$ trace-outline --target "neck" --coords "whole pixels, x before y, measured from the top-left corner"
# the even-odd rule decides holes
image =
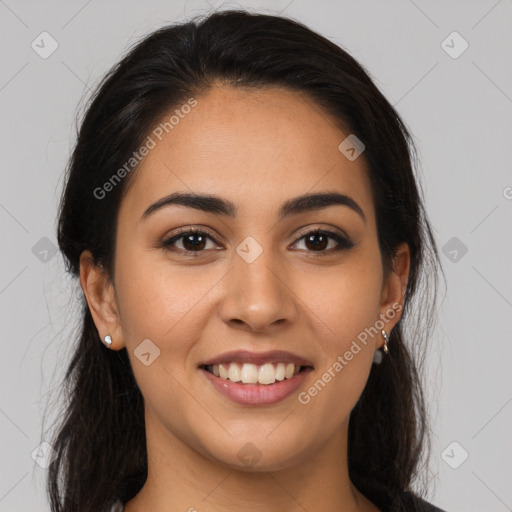
[[[347,448],[348,420],[338,432],[319,450],[285,468],[254,471],[230,467],[209,458],[188,446],[158,423],[146,419],[146,435],[148,455],[148,477],[142,489],[125,507],[125,512],[140,512],[150,510],[157,512],[189,511],[234,512],[242,509],[246,512],[303,512],[307,510],[321,510],[325,512],[378,512],[378,508],[360,493],[350,481],[348,473]]]

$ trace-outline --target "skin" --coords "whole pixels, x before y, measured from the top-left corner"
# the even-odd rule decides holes
[[[82,253],[80,281],[101,338],[110,333],[113,351],[126,347],[136,379],[144,397],[149,471],[147,482],[137,496],[126,504],[126,512],[203,510],[214,511],[313,511],[379,511],[351,482],[348,475],[347,438],[349,416],[367,382],[375,350],[383,345],[382,335],[369,337],[366,346],[307,404],[298,403],[297,393],[309,389],[363,331],[403,299],[409,270],[409,249],[404,243],[397,250],[393,272],[385,279],[377,238],[375,213],[364,157],[349,161],[337,148],[346,135],[320,107],[296,92],[278,88],[247,90],[216,84],[207,94],[197,97],[198,105],[145,157],[120,206],[115,254],[115,274],[111,277],[93,263],[89,252]],[[310,360],[314,367],[298,392],[275,405],[241,406],[220,395],[197,368],[198,363],[237,348],[258,352],[276,349],[287,350]],[[215,194],[233,202],[239,207],[235,219],[173,204],[140,221],[143,212],[155,201],[175,191]],[[277,221],[277,211],[286,200],[307,193],[329,190],[347,194],[361,206],[367,221],[347,206],[336,205]],[[208,239],[196,257],[184,255],[184,238],[174,242],[175,252],[158,245],[182,227],[205,229],[215,240]],[[338,243],[332,239],[318,250],[302,236],[315,228],[332,229],[348,236],[355,247],[333,252]],[[150,339],[161,352],[150,366],[143,365],[133,352],[144,339]],[[256,239],[264,252],[249,264],[235,250],[248,235]],[[252,467],[246,467],[236,454],[249,440],[262,456]],[[388,334],[400,318],[400,312],[384,323]]]

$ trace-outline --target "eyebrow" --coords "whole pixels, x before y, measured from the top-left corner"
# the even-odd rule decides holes
[[[235,218],[238,210],[237,206],[233,203],[218,196],[205,194],[176,192],[160,199],[148,207],[144,212],[140,220],[144,220],[160,209],[172,205],[179,205],[188,207],[214,214],[227,216],[231,218]],[[340,205],[348,207],[360,215],[366,224],[366,218],[362,209],[354,199],[347,195],[332,191],[325,192],[302,195],[288,200],[282,205],[278,215],[279,220],[298,214],[321,209],[335,205]]]

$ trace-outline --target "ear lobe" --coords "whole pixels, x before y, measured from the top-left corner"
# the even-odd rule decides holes
[[[111,335],[113,341],[110,349],[115,349],[115,345],[122,345],[122,337],[118,310],[115,298],[114,287],[109,275],[101,266],[94,263],[92,255],[89,251],[83,251],[80,257],[80,284],[84,294],[90,311],[97,329],[99,337],[103,340],[106,335]]]

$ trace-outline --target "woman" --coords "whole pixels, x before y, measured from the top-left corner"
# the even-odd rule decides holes
[[[342,49],[292,19],[241,11],[216,12],[205,19],[159,29],[137,44],[102,81],[84,117],[70,163],[60,210],[58,240],[70,272],[79,279],[83,294],[83,322],[75,352],[66,375],[68,402],[52,445],[57,454],[49,469],[48,490],[53,512],[220,510],[439,511],[410,489],[428,449],[428,424],[418,363],[426,328],[432,324],[439,258],[411,164],[413,147],[406,127],[360,65]]]

